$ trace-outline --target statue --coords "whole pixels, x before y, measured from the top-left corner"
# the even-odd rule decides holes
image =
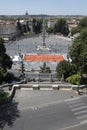
[[[48,67],[46,66],[46,62],[44,62],[42,68],[40,65],[40,73],[51,73],[50,67]]]

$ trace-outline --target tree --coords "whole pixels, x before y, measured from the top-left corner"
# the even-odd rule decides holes
[[[71,34],[72,35],[73,35],[77,33],[80,33],[83,29],[87,28],[87,17],[86,17],[82,19],[81,19],[77,27],[73,28],[72,27]]]
[[[6,49],[4,45],[4,42],[1,38],[0,40],[0,82],[2,82],[3,81],[4,73],[8,72],[7,71],[7,69],[11,69],[13,61],[12,63],[12,61],[10,57],[10,55],[9,57],[6,53]]]
[[[54,27],[54,33],[60,33],[64,35],[65,36],[67,36],[69,33],[69,29],[67,23],[65,19],[61,18],[62,19],[58,19],[57,22]]]
[[[82,30],[80,28],[76,27],[75,27],[71,29],[71,35],[73,36],[75,34],[80,32]]]
[[[5,73],[3,69],[0,67],[0,84],[1,84],[3,80],[4,74]]]
[[[73,75],[72,75],[66,79],[67,82],[75,85],[80,85],[80,81],[81,77],[79,74],[75,74]]]
[[[22,26],[22,30],[24,34],[25,33],[27,32],[27,27],[24,23]]]
[[[82,29],[86,27],[87,27],[87,17],[84,18],[79,22],[78,27]]]
[[[74,65],[69,62],[65,60],[63,61],[62,61],[58,64],[56,69],[57,73],[57,76],[59,80],[62,78],[62,75],[64,79],[65,79],[75,73],[75,69],[76,70]]]
[[[87,29],[83,29],[85,30],[81,30],[83,31],[79,34],[81,35],[77,37],[74,41],[71,47],[70,48],[69,54],[72,60],[72,63],[76,65],[78,71],[79,70],[87,72]]]
[[[18,34],[19,36],[23,34],[23,31],[22,26],[19,19],[18,18],[17,24],[17,28]]]
[[[30,32],[31,30],[29,26],[29,22],[27,20],[26,25],[27,31]]]
[[[6,51],[6,49],[4,45],[4,40],[0,38],[0,55],[2,55],[3,57],[3,55]]]
[[[42,25],[42,20],[39,20],[33,19],[32,24],[33,28],[33,32],[37,34],[41,33]]]
[[[7,72],[4,74],[4,81],[9,83],[15,79],[13,78],[15,78],[13,73]]]
[[[9,57],[6,53],[6,50],[4,44],[3,45],[4,42],[1,38],[0,41],[0,67],[4,69],[5,70],[10,69],[12,67],[12,63],[13,63],[10,57],[10,55]]]
[[[47,28],[46,27],[46,32],[50,34],[53,33],[53,28],[51,27]]]

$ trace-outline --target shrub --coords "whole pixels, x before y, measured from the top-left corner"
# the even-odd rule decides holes
[[[10,97],[9,93],[1,91],[0,92],[0,104],[6,103],[9,99]]]
[[[13,79],[14,81],[14,74],[10,73],[11,72],[6,72],[4,75],[4,81],[8,82],[8,83],[12,81]]]
[[[81,76],[79,74],[75,74],[71,76],[66,79],[67,82],[75,85],[79,85],[80,84],[80,80]]]
[[[58,64],[56,68],[57,76],[60,81],[61,78],[63,74],[64,78],[65,79],[73,74],[77,73],[76,72],[76,69],[74,65],[69,62],[65,60],[63,61],[62,61]]]

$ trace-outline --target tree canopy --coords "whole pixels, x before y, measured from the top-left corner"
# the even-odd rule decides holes
[[[33,32],[36,34],[37,34],[41,33],[42,27],[42,20],[39,20],[33,19],[32,24],[33,28]]]
[[[6,49],[4,45],[4,42],[1,38],[0,40],[0,84],[2,82],[5,76],[5,74],[7,71],[7,69],[11,69],[12,65],[12,61],[10,57],[10,55],[9,57],[6,53]]]
[[[72,83],[78,84],[82,84],[87,83],[87,28],[83,29],[81,30],[83,31],[81,31],[79,36],[76,38],[75,39],[72,44],[70,48],[69,49],[69,55],[71,59],[71,62],[65,61],[60,62],[57,66],[56,71],[57,69],[57,75],[58,79],[62,79],[61,78],[63,75],[64,79],[69,78],[66,80]],[[73,75],[74,74],[76,75]]]
[[[4,69],[5,70],[10,69],[12,66],[12,61],[10,57],[10,55],[9,57],[6,53],[6,49],[3,43],[5,42],[1,39],[0,40],[0,67]]]
[[[59,18],[56,23],[54,27],[52,28],[53,27],[47,28],[47,32],[49,33],[53,33],[58,34],[59,33],[60,34],[64,34],[62,35],[67,36],[69,33],[69,29],[67,24],[66,19],[62,18]]]
[[[57,22],[54,27],[54,33],[60,33],[66,36],[70,33],[69,32],[68,26],[66,20],[67,19],[60,18],[62,19],[58,19]]]
[[[87,28],[87,17],[86,17],[82,19],[81,19],[77,27],[73,28],[72,27],[71,34],[73,35],[77,33],[80,33],[83,29]]]
[[[72,63],[75,64],[78,70],[86,71],[87,73],[87,28],[83,30],[82,31],[80,34],[81,35],[77,37],[74,41],[71,47],[70,48],[69,54],[72,60]]]
[[[59,80],[62,78],[62,75],[64,79],[65,79],[75,73],[75,66],[69,62],[65,60],[63,61],[62,61],[58,64],[56,69],[57,73],[57,76]]]

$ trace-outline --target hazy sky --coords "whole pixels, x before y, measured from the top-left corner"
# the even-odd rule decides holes
[[[27,10],[29,14],[47,14],[52,15],[50,14],[55,15],[87,15],[87,0],[0,0],[0,15],[10,15],[14,14],[12,15],[20,14],[18,15],[25,14],[25,13]]]

